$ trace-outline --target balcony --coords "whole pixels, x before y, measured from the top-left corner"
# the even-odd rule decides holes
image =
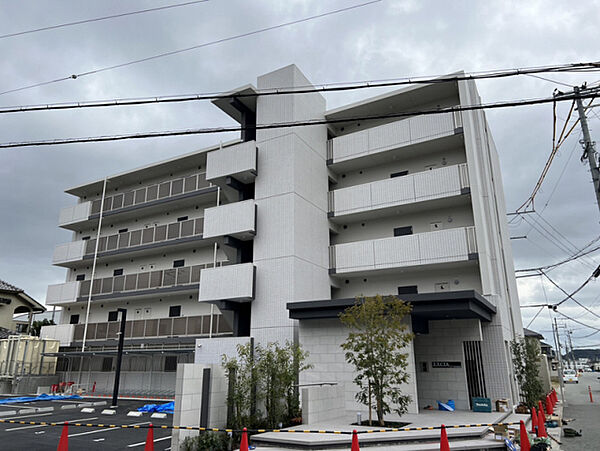
[[[198,218],[173,223],[104,236],[100,237],[98,248],[98,258],[121,255],[125,253],[139,253],[143,251],[150,251],[155,248],[164,245],[182,245],[197,244],[198,240],[202,239],[203,227],[203,218]],[[74,263],[92,259],[95,251],[96,239],[87,240],[58,245],[55,249],[53,260],[54,265],[72,267]]]
[[[404,268],[435,264],[461,262],[476,259],[477,249],[475,234],[475,228],[471,226],[404,236],[340,244],[330,247],[330,273],[335,274],[347,274],[398,268]]]
[[[184,317],[145,319],[126,321],[125,339],[163,338],[177,336],[193,336],[202,337],[211,335],[225,336],[232,335],[232,328],[225,320],[221,314],[214,314],[212,324],[212,334],[210,333],[211,320],[210,315],[203,315]],[[117,340],[120,327],[120,321],[88,324],[86,341],[109,340]],[[83,341],[84,324],[77,324],[74,329],[73,342],[79,342]]]
[[[252,239],[256,233],[256,206],[254,200],[246,200],[211,208],[205,209],[205,226],[204,237],[208,238],[228,236],[232,236],[238,239],[246,241]]]
[[[171,269],[150,271],[111,277],[94,279],[93,284],[88,280],[52,285],[48,287],[46,303],[50,305],[57,305],[86,300],[89,294],[90,286],[92,284],[92,300],[104,300],[135,296],[151,296],[158,293],[165,294],[170,292],[195,291],[200,281],[200,275],[203,270],[214,267],[211,263]]]
[[[217,267],[202,271],[200,284],[199,301],[203,302],[222,301],[245,302],[250,301],[254,299],[255,276],[255,266],[251,263],[240,264]]]
[[[404,176],[387,179],[340,189],[329,192],[329,216],[338,217],[376,210],[382,210],[387,208],[456,196],[468,192],[469,180],[467,165],[463,163]]]
[[[225,177],[232,177],[243,183],[251,183],[255,179],[257,172],[257,150],[255,141],[248,141],[232,146],[222,148],[208,153],[207,158],[206,180],[219,184]]]
[[[425,116],[416,116],[334,138],[328,141],[328,161],[334,165],[345,161],[377,154],[438,139],[455,135],[461,130],[462,124],[460,113],[452,112]]]
[[[109,216],[133,211],[135,212],[140,208],[146,208],[155,207],[160,209],[165,202],[179,201],[193,203],[198,195],[211,193],[216,190],[210,182],[206,181],[204,172],[163,182],[112,195],[106,196],[103,208],[103,216]],[[101,206],[101,198],[96,200],[79,204],[73,207],[66,207],[61,210],[59,221],[59,226],[70,229],[90,225],[90,221],[98,218]]]
[[[59,341],[60,346],[70,346],[73,340],[73,337],[75,325],[69,324],[63,324],[59,325],[54,325],[42,326],[40,333],[40,338],[45,339],[51,339]]]

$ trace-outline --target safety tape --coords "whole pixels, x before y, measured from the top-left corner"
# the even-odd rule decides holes
[[[152,427],[156,429],[187,430],[194,430],[202,432],[215,432],[240,433],[244,431],[243,429],[235,429],[213,428],[192,426],[146,425],[128,425],[79,423],[61,422],[42,422],[15,420],[8,420],[0,419],[0,423],[49,426],[62,426],[66,425],[79,427],[102,428],[145,429]],[[353,434],[353,431],[330,430],[279,429],[245,429],[249,433],[265,433],[269,432],[278,433],[321,434]],[[440,430],[443,426],[427,426],[425,427],[411,427],[361,430],[357,430],[357,434],[365,434],[395,432],[406,432],[436,430]],[[499,423],[480,423],[453,425],[448,425],[444,427],[447,429],[462,428],[485,427],[518,425],[521,423],[513,422],[501,422]]]

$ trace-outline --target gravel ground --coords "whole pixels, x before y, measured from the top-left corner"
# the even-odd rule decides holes
[[[566,405],[563,416],[567,419],[570,418],[576,419],[567,426],[582,432],[583,437],[578,437],[572,438],[562,437],[562,443],[561,450],[568,451],[577,451],[600,450],[600,379],[599,381],[600,373],[584,373],[579,379],[579,384],[565,384],[565,393]],[[588,386],[591,386],[594,403],[590,403],[588,391]]]

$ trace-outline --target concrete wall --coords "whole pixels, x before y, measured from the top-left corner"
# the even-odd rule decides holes
[[[423,409],[426,405],[430,405],[437,409],[437,401],[445,402],[450,399],[454,400],[457,409],[466,411],[470,409],[464,358],[463,341],[482,341],[482,334],[479,320],[445,320],[443,321],[429,321],[429,333],[416,336],[414,340],[414,351],[417,370],[417,381],[419,408]],[[432,368],[432,361],[453,362],[460,362],[461,366],[457,368]],[[427,370],[423,371],[423,364],[427,365]]]
[[[251,334],[260,343],[293,340],[295,323],[289,319],[285,304],[295,300],[328,299],[330,295],[328,272],[328,256],[329,230],[327,216],[328,177],[326,163],[326,126],[317,126],[266,130],[258,130],[256,138],[258,150],[255,195],[257,210],[257,232],[254,242],[254,261],[256,268],[256,295],[252,305]],[[265,96],[257,98],[257,123],[323,119],[326,101],[317,93],[296,95]],[[309,85],[309,82],[296,66],[291,65],[258,78],[258,89]]]
[[[301,388],[302,421],[307,425],[312,424],[317,425],[328,424],[332,424],[337,418],[344,417],[344,396],[343,387],[339,385],[330,386],[331,385],[316,386]]]
[[[227,388],[227,381],[220,365],[179,364],[177,370],[175,404],[175,410],[173,418],[173,425],[200,427],[201,417],[201,405],[207,402],[209,406],[206,426],[222,428],[226,426],[227,412],[226,404]],[[198,431],[191,431],[173,430],[171,446],[173,451],[183,450],[181,446],[186,437],[198,436]],[[206,368],[211,370],[208,390],[209,400],[203,400],[203,386],[206,381],[203,376]]]
[[[338,319],[324,319],[320,320],[300,320],[299,335],[300,342],[309,353],[308,363],[312,364],[313,368],[301,373],[300,384],[331,382],[337,382],[339,388],[343,393],[343,413],[347,419],[354,419],[358,411],[363,411],[363,418],[366,418],[367,407],[356,402],[355,395],[357,388],[353,382],[354,374],[354,368],[345,361],[343,351],[340,346],[348,336],[348,330]],[[409,407],[409,413],[417,413],[418,398],[416,385],[413,344],[407,350],[409,364],[407,370],[410,376],[410,382],[403,387],[403,392],[412,397],[412,402]],[[312,411],[313,415],[320,416],[324,413],[316,413],[316,409]],[[322,402],[322,406],[327,412],[328,406]]]

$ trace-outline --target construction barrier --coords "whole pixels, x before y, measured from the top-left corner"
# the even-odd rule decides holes
[[[111,428],[134,429],[146,429],[151,428],[177,430],[192,430],[202,432],[213,432],[242,433],[245,431],[249,433],[265,433],[269,432],[278,433],[301,433],[324,434],[352,435],[354,431],[328,430],[283,429],[235,429],[188,426],[152,425],[123,425],[100,423],[96,424],[92,423],[43,422],[0,419],[0,423],[27,425],[56,426],[84,427],[93,428]],[[391,432],[405,432],[449,429],[482,427],[505,426],[519,425],[519,422],[500,422],[498,423],[483,423],[463,424],[443,426],[432,426],[378,429],[358,430],[356,434],[388,433]]]

